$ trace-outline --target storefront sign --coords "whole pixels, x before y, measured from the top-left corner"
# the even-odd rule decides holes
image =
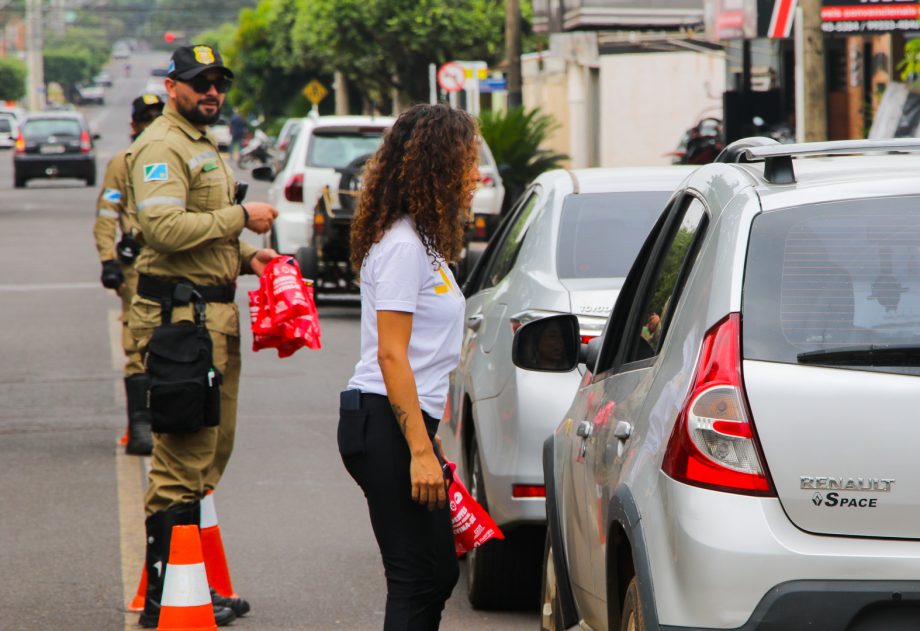
[[[790,38],[797,0],[706,0],[704,19],[707,39],[715,41],[762,38]]]
[[[827,33],[850,33],[906,31],[920,30],[920,4],[915,0],[823,0],[822,15],[822,30]]]

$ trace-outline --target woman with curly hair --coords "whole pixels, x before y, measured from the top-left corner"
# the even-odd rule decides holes
[[[382,555],[388,585],[384,631],[438,630],[442,609],[457,580],[459,570],[455,554],[442,465],[435,449],[437,425],[446,402],[449,372],[459,363],[465,301],[447,264],[459,257],[469,210],[479,178],[478,165],[479,138],[475,122],[467,113],[441,105],[416,105],[399,116],[375,156],[367,163],[351,235],[351,258],[361,280],[361,357],[341,399],[338,446],[346,468],[365,493],[373,529]]]

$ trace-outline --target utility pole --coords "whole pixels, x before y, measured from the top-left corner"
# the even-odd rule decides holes
[[[348,115],[349,109],[346,76],[340,71],[334,71],[334,85],[335,115]]]
[[[505,36],[505,62],[507,66],[508,107],[520,106],[522,102],[521,57],[522,44],[521,39],[521,16],[519,0],[505,0],[506,13]]]
[[[796,52],[797,96],[796,100],[797,114],[797,140],[810,142],[827,140],[826,69],[824,51],[824,37],[821,27],[821,16],[822,0],[799,0],[799,6],[796,17]]]
[[[27,63],[29,72],[28,83],[28,98],[27,103],[30,110],[34,111],[43,110],[46,105],[43,66],[42,0],[26,0],[26,33]]]

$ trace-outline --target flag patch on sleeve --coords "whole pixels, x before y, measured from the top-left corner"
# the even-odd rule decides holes
[[[122,193],[118,190],[110,188],[105,188],[103,194],[103,198],[105,201],[112,202],[116,203],[122,201]]]
[[[166,163],[153,163],[151,164],[144,165],[144,182],[161,181],[168,181],[168,167]]]

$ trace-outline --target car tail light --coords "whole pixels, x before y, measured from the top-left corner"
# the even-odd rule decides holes
[[[512,487],[512,497],[517,499],[528,498],[545,498],[546,494],[545,487],[544,485],[536,485],[514,484]]]
[[[487,223],[485,218],[477,214],[474,219],[474,234],[476,238],[483,239],[487,238]]]
[[[289,144],[289,140],[288,139],[284,139],[279,143],[278,148],[278,149],[282,151],[286,150]]]
[[[326,217],[324,213],[320,211],[315,211],[314,216],[313,231],[315,236],[320,236],[324,234],[325,223],[326,221]]]
[[[745,396],[741,372],[740,335],[740,314],[732,313],[707,332],[704,338],[692,385],[675,424],[664,457],[662,470],[675,480],[698,487],[750,495],[776,496],[768,473]]]
[[[15,152],[18,154],[24,154],[26,151],[26,143],[23,134],[20,132],[17,137],[15,144]]]
[[[582,315],[578,315],[580,336],[582,344],[588,344],[589,342],[602,334],[607,321],[606,317]]]
[[[303,174],[295,174],[290,177],[284,189],[284,196],[287,201],[294,202],[303,202]]]
[[[89,132],[84,130],[80,136],[80,147],[82,153],[89,153],[92,148],[91,138]]]
[[[480,182],[481,186],[486,187],[494,187],[495,185],[494,179],[490,175],[480,172]]]

